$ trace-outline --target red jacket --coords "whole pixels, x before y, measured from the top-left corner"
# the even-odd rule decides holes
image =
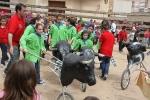
[[[0,43],[5,43],[4,39],[5,41],[5,37],[7,33],[8,31],[8,29],[6,25],[3,29],[0,25]]]
[[[82,30],[82,29],[81,25],[76,25],[76,29],[77,33]]]
[[[118,41],[123,40],[127,41],[127,32],[123,30],[121,30],[118,35]]]
[[[113,48],[115,41],[114,35],[108,31],[104,31],[101,35],[99,40],[101,44],[100,49],[100,53],[106,55],[104,56],[112,57]]]

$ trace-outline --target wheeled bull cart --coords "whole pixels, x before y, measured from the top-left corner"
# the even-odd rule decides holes
[[[142,61],[140,64],[135,66],[135,68],[132,72],[130,71],[132,67],[134,67],[133,65],[130,69],[128,64],[127,68],[123,71],[121,78],[121,86],[122,90],[124,90],[129,86],[131,74],[135,71],[140,70],[142,68],[144,68],[146,71],[146,68],[143,63]],[[140,65],[140,68],[137,67]]]
[[[57,100],[74,100],[73,96],[69,93],[68,94],[68,90],[67,87],[63,87],[63,84],[62,86],[60,78],[61,76],[61,70],[63,63],[62,61],[55,57],[47,53],[45,54],[48,55],[50,57],[55,59],[55,62],[48,60],[44,58],[38,56],[30,52],[27,52],[27,53],[32,55],[45,61],[49,63],[47,64],[51,64],[55,65],[55,68],[53,68],[49,66],[47,67],[57,76],[58,76],[60,83],[62,87],[62,93],[58,96]],[[82,91],[85,92],[86,88],[86,83],[83,83],[82,86]]]

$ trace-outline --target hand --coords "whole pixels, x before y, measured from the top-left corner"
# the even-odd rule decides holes
[[[43,49],[41,49],[41,53],[44,54],[47,52]]]
[[[51,44],[52,40],[50,39],[48,39],[48,44]]]
[[[25,49],[21,50],[26,53],[29,52]]]
[[[13,46],[11,46],[9,52],[10,50],[10,54],[14,55],[14,51],[13,53],[14,49]]]

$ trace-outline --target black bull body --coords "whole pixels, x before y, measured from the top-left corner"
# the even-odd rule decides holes
[[[144,53],[142,53],[146,51],[146,47],[143,45],[137,42],[131,42],[129,43],[125,43],[128,51],[127,57],[128,63],[128,67],[129,69],[136,65],[140,64],[144,59]]]
[[[90,87],[91,86],[96,84],[96,81],[94,71],[94,61],[95,55],[99,56],[100,55],[96,54],[95,53],[91,48],[87,47],[82,47],[80,50],[80,55],[75,54],[71,53],[67,54],[64,59],[63,64],[61,71],[61,82],[63,86],[67,86],[72,83],[73,80],[76,79],[81,82],[83,83],[87,83]]]

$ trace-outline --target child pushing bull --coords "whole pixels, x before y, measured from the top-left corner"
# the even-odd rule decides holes
[[[41,52],[44,52],[45,49],[44,44],[43,28],[43,25],[39,23],[35,26],[36,32],[33,33],[35,34],[31,34],[27,36],[29,37],[26,37],[20,41],[21,49],[24,53],[25,51],[25,59],[26,59],[32,62],[35,67],[37,76],[37,80],[38,84],[42,84],[45,83],[44,80],[43,81],[40,77],[40,59],[26,52],[29,52],[38,56],[41,56]]]

